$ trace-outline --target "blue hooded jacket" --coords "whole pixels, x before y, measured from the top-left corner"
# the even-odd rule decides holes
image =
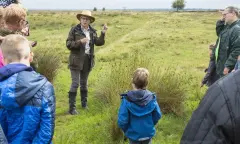
[[[23,64],[8,64],[0,69],[0,123],[2,127],[4,133],[7,139],[9,144],[47,144],[51,143],[54,131],[55,122],[55,101],[54,90],[52,84],[48,82],[46,78],[38,74],[32,70],[32,68],[27,66]]]
[[[122,94],[121,93],[122,98],[122,102],[119,110],[118,117],[118,124],[125,134],[130,140],[137,141],[142,141],[150,139],[155,135],[155,126],[160,118],[161,118],[161,113],[160,108],[156,100],[156,96],[151,92],[147,90],[135,90]]]

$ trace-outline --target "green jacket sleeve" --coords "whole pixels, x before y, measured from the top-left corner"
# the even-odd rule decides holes
[[[96,36],[94,39],[95,41],[94,42],[96,46],[101,46],[105,44],[105,35],[102,31],[100,37],[97,37],[97,33]]]
[[[233,31],[231,36],[230,37],[230,44],[229,42],[230,49],[229,56],[225,64],[225,68],[226,67],[231,69],[234,68],[235,65],[237,61],[237,58],[240,54],[240,27],[236,27]]]

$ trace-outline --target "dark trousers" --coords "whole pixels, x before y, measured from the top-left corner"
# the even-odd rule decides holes
[[[70,90],[70,92],[77,92],[79,85],[80,83],[80,90],[83,91],[88,91],[87,82],[88,82],[88,78],[90,71],[90,57],[87,55],[85,55],[84,62],[82,70],[70,69],[72,82]]]
[[[150,140],[138,141],[134,141],[130,140],[130,144],[151,144],[152,143],[152,139],[148,139]]]

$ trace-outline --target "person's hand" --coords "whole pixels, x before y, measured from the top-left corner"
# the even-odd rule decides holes
[[[108,28],[106,23],[105,25],[104,23],[102,32],[105,34]]]
[[[221,21],[225,21],[225,17],[223,16],[221,16],[220,19]]]
[[[225,66],[223,73],[225,75],[227,75],[229,73],[229,69],[226,67]]]
[[[30,56],[29,61],[32,62],[33,62],[34,53],[32,52],[30,52]]]
[[[82,44],[86,44],[89,40],[88,38],[82,38],[84,39],[80,39],[80,41]]]

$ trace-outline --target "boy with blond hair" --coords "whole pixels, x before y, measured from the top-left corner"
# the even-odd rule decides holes
[[[148,90],[147,91],[147,87],[149,80],[149,73],[147,69],[143,68],[139,68],[133,73],[132,84],[133,90],[126,92],[128,93],[121,94],[122,98],[122,102],[119,110],[118,119],[118,124],[125,134],[126,137],[130,139],[130,144],[151,144],[152,138],[155,134],[155,127],[154,127],[160,119],[161,117],[161,111],[156,99],[156,95]]]
[[[55,122],[55,98],[54,89],[52,85],[46,78],[35,72],[33,70],[30,66],[30,50],[29,41],[25,37],[18,34],[13,34],[5,37],[1,45],[2,52],[4,56],[4,61],[6,65],[0,69],[0,124],[7,139],[8,143],[15,144],[47,144],[51,143],[54,132]]]

